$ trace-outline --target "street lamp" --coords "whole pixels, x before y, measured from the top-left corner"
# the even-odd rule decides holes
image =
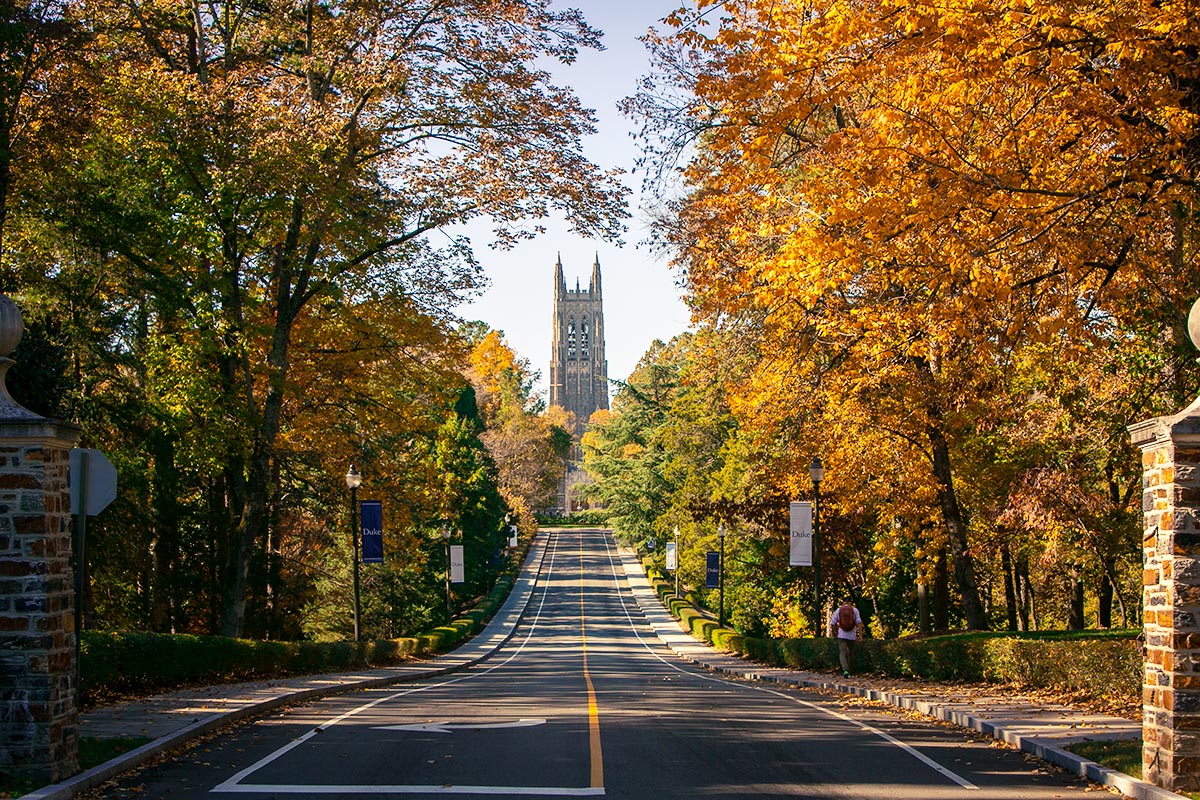
[[[726,529],[724,524],[719,524],[717,532],[720,546],[719,551],[719,613],[718,622],[720,627],[724,627],[724,560]]]
[[[823,465],[819,457],[815,457],[809,467],[809,472],[814,489],[812,552],[814,573],[814,592],[816,611],[815,637],[820,638],[824,631],[824,618],[823,614],[819,554],[820,485],[824,475]]]
[[[360,591],[359,568],[359,536],[357,514],[357,500],[356,496],[357,488],[362,484],[362,477],[354,464],[352,463],[345,477],[345,482],[351,493],[351,522],[353,549],[353,617],[354,641],[358,642],[360,638]]]
[[[675,576],[675,594],[678,598],[679,592],[680,553],[679,548],[679,528],[676,524],[674,527],[675,553]]]
[[[445,563],[446,567],[445,576],[445,588],[446,604],[447,624],[451,619],[451,574],[450,547],[451,531],[449,525],[444,525],[441,534],[444,543],[445,553]]]

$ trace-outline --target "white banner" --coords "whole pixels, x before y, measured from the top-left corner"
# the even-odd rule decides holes
[[[673,542],[666,542],[666,561],[665,568],[670,571],[675,571],[677,568],[677,563],[676,544]]]
[[[812,502],[791,502],[789,506],[790,526],[790,537],[789,566],[812,566]]]
[[[463,583],[465,580],[463,547],[460,545],[452,545],[450,548],[450,570],[452,583]]]

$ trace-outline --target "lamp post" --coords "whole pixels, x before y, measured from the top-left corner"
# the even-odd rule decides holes
[[[719,611],[718,622],[720,627],[724,627],[724,558],[726,529],[723,523],[718,526],[719,550]]]
[[[819,555],[820,485],[824,475],[824,470],[820,457],[814,457],[809,469],[810,477],[813,483],[814,491],[812,552],[814,573],[814,594],[816,609],[815,637],[820,638],[824,631],[824,620],[822,602],[821,579]]]
[[[680,553],[679,548],[679,528],[676,524],[674,527],[675,553],[675,573],[674,577],[675,581],[675,594],[678,598],[679,592]]]
[[[362,477],[354,464],[352,463],[345,477],[345,482],[351,493],[351,527],[353,547],[353,620],[354,642],[358,642],[360,638],[360,590],[359,567],[359,537],[357,513],[357,500],[356,496],[357,488],[362,484]]]
[[[451,616],[451,572],[450,547],[451,531],[449,525],[444,525],[441,534],[444,543],[445,555],[445,587],[446,605],[447,623],[449,623]]]

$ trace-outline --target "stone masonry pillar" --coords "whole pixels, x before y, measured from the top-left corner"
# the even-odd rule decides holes
[[[19,313],[11,300],[0,294],[0,772],[46,783],[55,783],[78,772],[78,719],[76,689],[73,575],[69,559],[71,548],[67,470],[69,453],[80,433],[75,425],[41,417],[14,403],[4,384],[4,375],[14,362],[8,357],[24,332]]]
[[[1129,427],[1135,444],[1141,448],[1143,471],[1143,611],[1145,646],[1143,681],[1143,778],[1171,791],[1200,791],[1200,402],[1175,416],[1152,419]]]
[[[1143,633],[1145,640],[1143,683],[1143,778],[1171,791],[1184,792],[1200,791],[1200,397],[1180,413],[1148,420],[1129,426],[1134,443],[1141,449],[1143,473]],[[1200,349],[1200,299],[1189,313],[1188,330],[1192,343]]]

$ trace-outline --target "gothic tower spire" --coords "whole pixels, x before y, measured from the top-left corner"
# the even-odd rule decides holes
[[[605,356],[603,310],[600,266],[597,254],[594,261],[588,290],[581,289],[579,279],[574,289],[566,289],[560,255],[555,267],[555,300],[553,313],[552,354],[550,369],[550,405],[558,405],[575,414],[576,426],[574,433],[577,442],[594,410],[608,409],[607,364]]]

